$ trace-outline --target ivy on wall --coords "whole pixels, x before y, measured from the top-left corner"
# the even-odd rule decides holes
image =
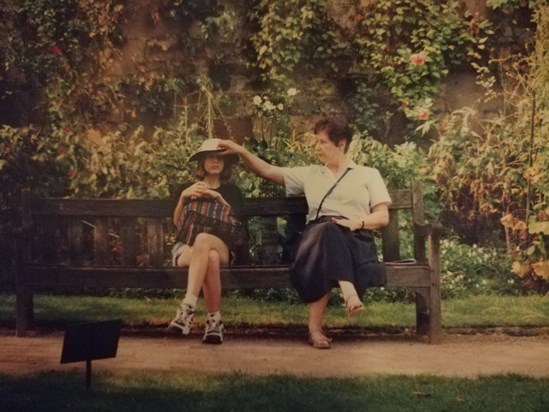
[[[123,0],[108,1],[76,0],[24,0],[20,1],[7,1],[1,11],[0,50],[3,60],[0,69],[0,80],[2,84],[2,101],[28,88],[35,92],[35,99],[28,103],[33,104],[43,103],[42,108],[23,107],[22,109],[32,112],[33,117],[30,122],[42,119],[44,123],[57,123],[74,116],[79,117],[84,121],[92,121],[104,118],[104,114],[109,111],[111,98],[100,77],[102,70],[110,64],[114,52],[122,40],[120,29],[123,7]],[[3,108],[9,111],[9,106]]]
[[[342,98],[350,103],[349,115],[358,126],[377,136],[383,136],[391,116],[396,112],[404,113],[411,122],[428,120],[434,109],[434,101],[440,90],[441,83],[451,69],[481,59],[481,52],[489,34],[489,22],[466,13],[458,1],[402,0],[381,0],[365,3],[357,1],[347,24],[343,25],[332,18],[327,8],[328,1],[296,0],[274,2],[265,0],[258,2],[250,17],[258,23],[259,30],[251,38],[257,53],[257,63],[265,79],[276,84],[288,84],[297,68],[318,74],[319,67],[325,69],[323,74],[340,86]]]

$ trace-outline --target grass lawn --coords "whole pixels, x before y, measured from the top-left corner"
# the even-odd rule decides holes
[[[105,297],[44,295],[36,295],[35,300],[35,318],[38,325],[59,327],[67,322],[80,321],[93,321],[117,318],[121,318],[126,326],[164,326],[172,318],[179,300],[169,299],[137,299]],[[479,296],[466,299],[444,300],[442,304],[442,318],[443,328],[510,326],[549,326],[549,297],[535,296],[520,297],[504,296]],[[226,324],[235,327],[274,326],[304,326],[307,321],[307,307],[303,304],[294,304],[237,297],[225,297],[223,301],[223,315]],[[343,308],[335,306],[330,307],[325,318],[328,327],[363,326],[363,327],[402,328],[415,326],[415,308],[413,304],[395,303],[368,303],[366,312],[356,319],[351,320],[347,317]],[[0,325],[13,327],[15,316],[15,302],[14,295],[0,295]],[[204,309],[199,300],[198,316],[204,316]]]
[[[71,373],[50,372],[24,377],[0,375],[0,410],[9,411],[149,411],[389,411],[546,411],[549,406],[549,379],[535,379],[512,375],[472,379],[432,377],[378,376],[341,379],[334,378],[297,377],[286,375],[277,375],[258,377],[239,374],[215,375],[187,374],[168,372],[114,374],[105,372],[94,374],[91,391],[86,392],[81,374]]]

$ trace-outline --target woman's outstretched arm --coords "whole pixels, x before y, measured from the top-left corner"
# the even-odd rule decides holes
[[[227,149],[226,154],[235,154],[239,155],[247,167],[253,172],[259,176],[280,185],[284,185],[284,176],[281,167],[272,165],[261,159],[249,151],[243,146],[229,140],[221,140],[218,147],[223,147]]]

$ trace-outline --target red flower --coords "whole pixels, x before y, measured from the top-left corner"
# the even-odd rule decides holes
[[[422,65],[425,63],[427,55],[423,52],[419,52],[421,53],[412,54],[410,57],[410,60],[411,64],[416,65]]]
[[[60,46],[56,44],[51,47],[51,53],[57,56],[58,54],[59,56],[62,52],[62,50]]]
[[[418,110],[418,116],[419,120],[428,120],[430,115],[430,111],[428,109],[422,108]]]
[[[66,133],[70,133],[72,130],[73,129],[69,126],[65,126],[63,129],[64,132]]]

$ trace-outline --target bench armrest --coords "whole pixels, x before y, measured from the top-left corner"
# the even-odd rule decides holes
[[[429,251],[431,252],[433,249],[440,250],[440,237],[443,232],[443,228],[441,224],[437,222],[429,223],[423,223],[413,222],[414,246],[414,256],[416,260],[420,262],[431,261],[431,255],[427,258],[426,247],[426,242],[429,241]]]

